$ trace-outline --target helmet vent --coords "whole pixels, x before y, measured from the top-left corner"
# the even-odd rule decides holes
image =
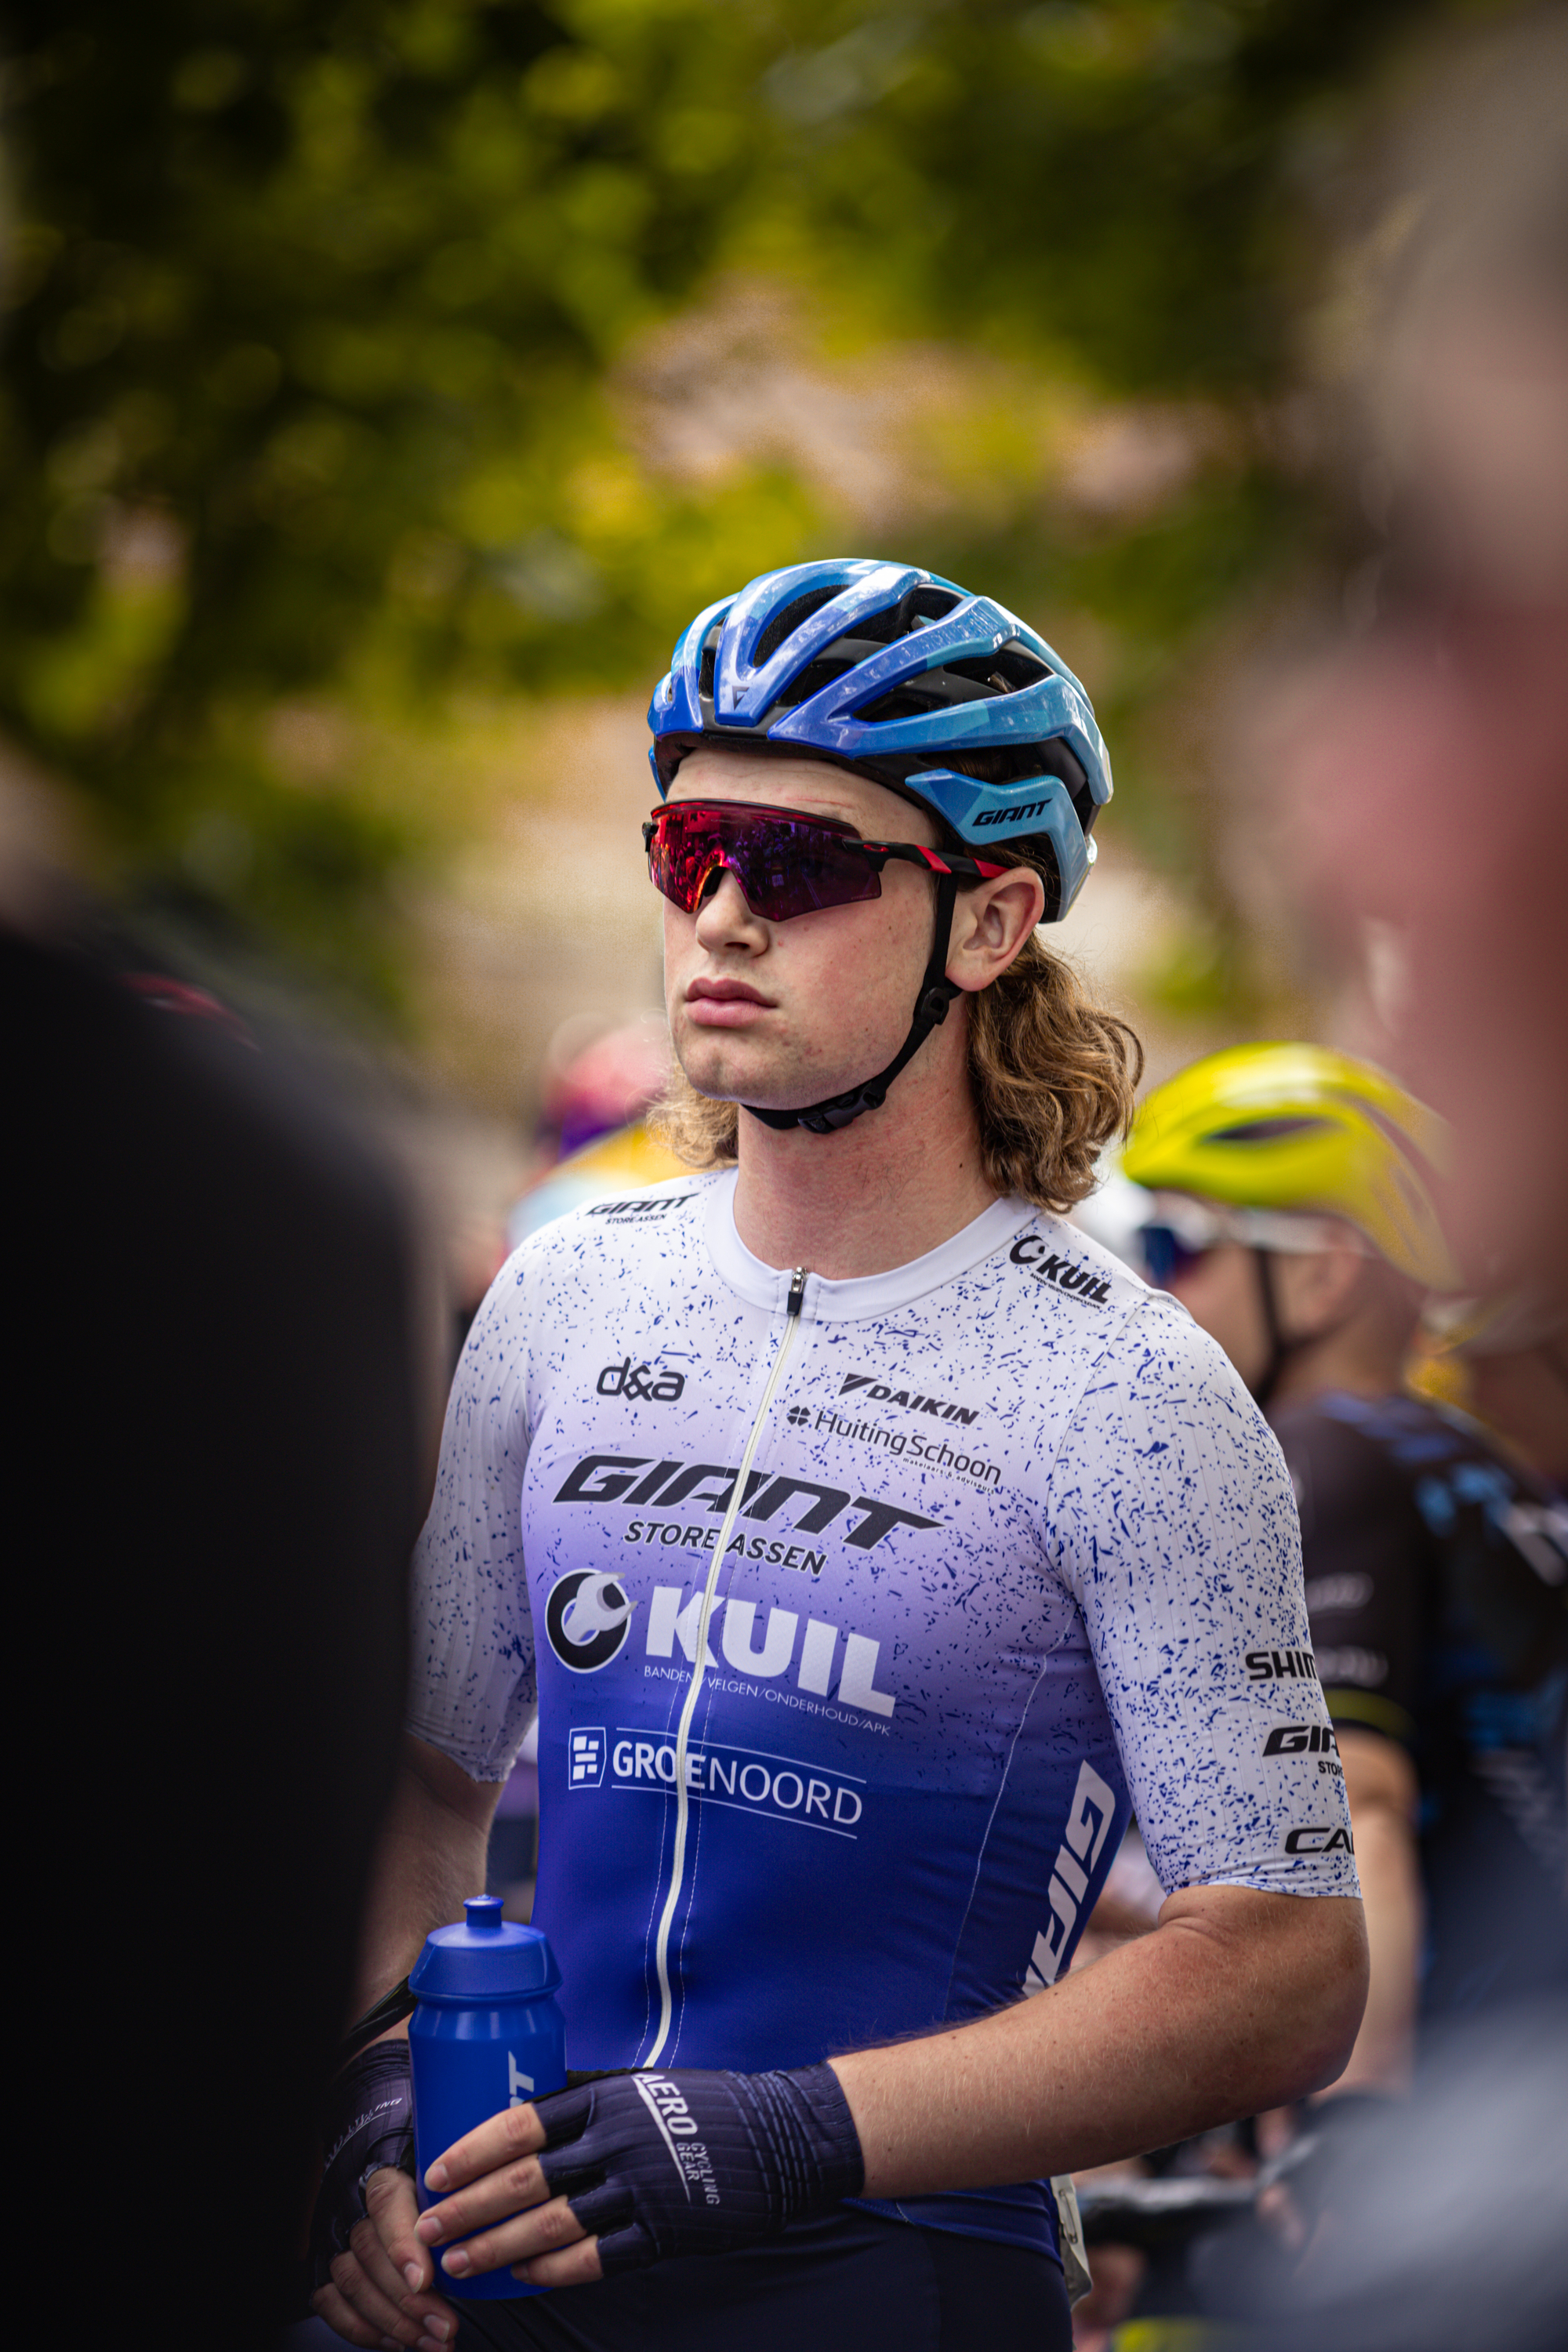
[[[861,708],[856,715],[868,724],[884,724],[924,715],[946,709],[952,698],[905,685],[874,699]]]
[[[825,656],[809,665],[780,692],[775,707],[795,708],[849,672],[856,666],[853,660]]]
[[[812,591],[793,601],[773,617],[759,637],[752,656],[752,667],[761,668],[794,632],[820,609],[841,593],[843,583],[836,583]]]
[[[714,693],[716,671],[716,644],[711,642],[704,646],[700,655],[699,688],[700,697],[710,701]]]
[[[949,671],[991,688],[993,691],[1006,693],[1019,691],[1052,676],[1049,667],[1021,648],[1005,646],[994,654],[979,657],[958,659],[943,666]]]
[[[1332,1126],[1333,1122],[1315,1116],[1293,1116],[1274,1118],[1239,1124],[1211,1132],[1205,1139],[1210,1144],[1256,1145],[1271,1143]]]

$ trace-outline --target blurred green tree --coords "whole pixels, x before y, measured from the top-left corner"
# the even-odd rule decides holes
[[[290,789],[268,747],[267,716],[292,697],[356,693],[410,707],[438,686],[617,685],[648,677],[681,617],[737,578],[815,547],[820,504],[787,465],[757,463],[707,485],[656,479],[626,446],[607,387],[617,354],[724,265],[788,273],[875,332],[963,339],[1122,397],[1196,403],[1247,419],[1289,379],[1292,318],[1317,267],[1321,233],[1304,193],[1331,168],[1348,95],[1394,40],[1445,11],[1421,0],[14,0],[7,20],[4,135],[16,196],[0,369],[0,728],[89,789],[122,848],[371,985],[391,985],[383,915],[388,870],[441,823],[375,793]],[[984,562],[1027,610],[1089,607],[1128,640],[1122,699],[1145,702],[1200,626],[1300,540],[1302,509],[1265,435],[1249,433],[1240,463],[1205,468],[1155,513],[1042,524],[1037,478],[1005,482],[975,529],[949,519],[919,551],[927,561]]]
[[[407,832],[372,806],[279,790],[254,724],[278,698],[342,684],[368,662],[405,694],[457,668],[585,679],[647,656],[647,630],[626,609],[638,584],[595,564],[582,503],[614,504],[617,484],[582,472],[611,442],[597,391],[607,360],[641,320],[679,299],[706,267],[752,163],[731,92],[754,84],[756,30],[746,13],[690,0],[552,6],[519,0],[153,0],[136,7],[55,4],[10,11],[5,135],[17,187],[0,404],[0,724],[94,792],[126,845],[331,953],[335,936],[352,965],[367,952],[377,885]]]

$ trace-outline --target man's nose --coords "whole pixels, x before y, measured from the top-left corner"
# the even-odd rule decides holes
[[[765,941],[765,924],[750,909],[736,875],[730,867],[715,865],[705,880],[704,892],[696,918],[696,938],[710,952],[729,942],[742,942],[754,949]]]

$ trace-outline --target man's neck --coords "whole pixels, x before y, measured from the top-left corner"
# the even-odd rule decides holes
[[[1390,1335],[1385,1318],[1352,1316],[1344,1324],[1318,1339],[1294,1347],[1289,1351],[1268,1404],[1271,1407],[1300,1403],[1331,1391],[1374,1401],[1401,1391],[1407,1342],[1396,1342]]]
[[[962,1024],[939,1031],[890,1089],[886,1103],[835,1134],[822,1136],[802,1129],[773,1130],[742,1109],[734,1215],[739,1237],[754,1256],[776,1269],[800,1265],[828,1279],[842,1280],[880,1273],[924,1255],[972,1222],[997,1197],[983,1173],[978,1127],[964,1069]]]

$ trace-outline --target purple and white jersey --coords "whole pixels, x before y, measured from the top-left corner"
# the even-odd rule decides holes
[[[1225,1357],[1184,1311],[1058,1219],[1007,1199],[923,1258],[870,1278],[797,1284],[752,1257],[734,1230],[732,1174],[685,1178],[579,1211],[532,1236],[503,1267],[472,1329],[449,1402],[437,1492],[416,1559],[411,1729],[481,1780],[507,1776],[537,1692],[542,1851],[534,1916],[560,1958],[574,2066],[785,2066],[995,2010],[1060,1975],[1113,1861],[1131,1802],[1163,1887],[1224,1883],[1300,1895],[1358,1894],[1343,1785],[1310,1648],[1295,1508],[1279,1447]],[[1055,2250],[1055,2210],[1043,2182],[891,2207],[920,2221]],[[687,1801],[677,1869],[676,1725],[695,1671],[703,1590],[728,1518],[686,1765]]]

